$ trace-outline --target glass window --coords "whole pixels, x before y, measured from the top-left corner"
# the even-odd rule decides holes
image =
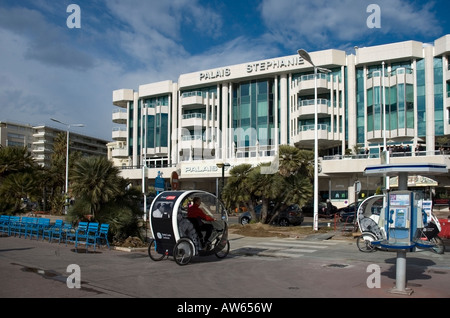
[[[398,128],[405,128],[405,84],[398,84]]]

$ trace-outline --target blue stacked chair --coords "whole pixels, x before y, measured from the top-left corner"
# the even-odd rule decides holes
[[[22,222],[21,229],[19,235],[20,238],[23,233],[25,237],[26,239],[29,235],[31,238],[33,230],[36,230],[38,226],[38,219],[35,217],[22,217],[22,219],[21,224]]]
[[[50,226],[50,219],[46,218],[37,218],[36,222],[31,224],[29,233],[31,239],[35,236],[37,240],[39,239],[39,235],[43,234],[43,231]]]
[[[93,245],[94,246],[94,250],[95,252],[97,238],[99,227],[99,223],[95,222],[90,222],[88,225],[88,227],[84,243],[85,243],[86,247],[86,252],[87,250],[89,245]]]
[[[0,233],[3,233],[8,235],[9,224],[10,216],[6,215],[0,215]]]
[[[49,226],[42,231],[42,237],[44,241],[47,238],[51,243],[54,239],[58,239],[60,243],[62,231],[64,221],[60,219],[57,219],[53,225]]]
[[[8,235],[12,235],[16,236],[17,234],[20,235],[22,228],[24,224],[21,220],[22,218],[19,216],[11,216],[10,219],[9,227],[8,231]],[[27,218],[24,219],[27,220]]]
[[[67,242],[67,237],[72,235],[71,234],[71,233],[75,233],[71,223],[64,223],[61,230],[59,241],[60,244],[61,242],[62,241]]]
[[[96,241],[98,241],[100,246],[102,243],[102,241],[105,241],[107,246],[108,246],[108,249],[110,249],[110,247],[108,239],[109,224],[101,224],[97,235],[96,237]]]
[[[17,227],[20,227],[20,223],[21,217],[19,216],[11,216],[9,220],[8,227],[8,234],[9,236],[15,231]]]
[[[80,222],[75,230],[76,231],[70,231],[66,233],[66,238],[65,243],[66,241],[66,247],[68,242],[72,242],[75,243],[75,249],[77,249],[78,242],[84,241],[87,236],[87,232],[88,222]]]

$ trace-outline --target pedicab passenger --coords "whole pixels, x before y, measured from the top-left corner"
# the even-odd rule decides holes
[[[208,223],[204,223],[204,221],[215,221],[215,219],[204,212],[200,207],[201,201],[201,197],[193,197],[193,204],[188,208],[188,212],[187,217],[193,224],[199,236],[202,247],[206,248],[210,247],[209,239],[212,233],[213,229],[213,225]],[[206,232],[204,237],[202,237],[202,231]]]

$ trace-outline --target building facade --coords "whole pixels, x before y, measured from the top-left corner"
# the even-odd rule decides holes
[[[46,126],[34,126],[9,122],[0,122],[0,140],[2,146],[18,146],[22,147],[26,146],[31,152],[32,156],[39,165],[49,167],[51,163],[51,156],[53,152],[53,143],[58,134],[62,134],[66,135],[66,131]],[[108,141],[76,133],[71,131],[69,137],[70,151],[78,151],[84,156],[96,155],[108,157],[108,149],[107,147]]]
[[[225,170],[225,178],[230,167],[243,163],[276,162],[278,147],[284,144],[292,145],[302,149],[313,149],[315,140],[315,87],[317,91],[318,140],[320,157],[319,192],[322,199],[331,198],[335,205],[342,206],[355,201],[354,183],[359,180],[362,185],[361,197],[373,194],[380,185],[380,179],[364,177],[365,166],[378,164],[385,144],[389,150],[392,163],[415,162],[445,163],[449,167],[450,125],[450,35],[444,35],[432,44],[410,41],[356,49],[353,54],[333,49],[309,53],[315,65],[328,69],[329,73],[318,73],[315,79],[313,66],[298,55],[286,56],[179,75],[178,83],[166,81],[141,85],[138,90],[122,89],[113,91],[113,122],[118,125],[113,129],[110,157],[121,167],[125,177],[140,183],[143,176],[152,182],[160,171],[169,185],[172,174],[176,171],[182,189],[201,189],[216,193],[223,173],[216,163],[230,164]],[[449,176],[436,176],[439,187],[443,189],[450,184]]]

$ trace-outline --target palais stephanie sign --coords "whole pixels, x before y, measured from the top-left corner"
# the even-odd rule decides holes
[[[299,56],[291,56],[293,57],[288,57],[270,60],[261,61],[252,63],[246,64],[246,72],[250,74],[250,73],[255,74],[259,72],[270,71],[277,71],[284,68],[288,68],[296,66],[303,65],[305,61]],[[215,79],[226,78],[231,76],[232,72],[230,68],[224,68],[220,69],[212,70],[210,71],[200,72],[200,81]],[[243,67],[240,64],[239,67]]]
[[[183,164],[182,169],[182,175],[191,174],[199,174],[212,173],[216,173],[221,171],[222,170],[218,168],[216,164],[204,163],[200,163],[198,164]],[[230,169],[234,166],[228,166],[224,168],[226,170]]]

